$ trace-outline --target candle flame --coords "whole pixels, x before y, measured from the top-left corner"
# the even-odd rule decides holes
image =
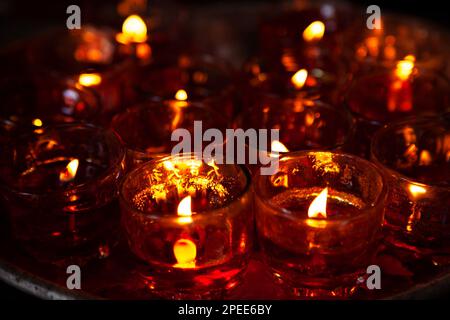
[[[419,157],[419,165],[430,165],[432,161],[432,157],[429,151],[427,150],[422,150]]]
[[[147,39],[147,27],[144,21],[140,16],[136,15],[132,15],[127,17],[124,22],[122,26],[122,33],[119,33],[116,38],[120,42],[126,44],[131,42],[136,43],[144,43]]]
[[[175,95],[175,99],[181,101],[186,101],[188,98],[187,92],[185,90],[181,89],[177,91]]]
[[[284,144],[277,140],[273,140],[271,144],[271,151],[274,152],[289,152],[289,150]]]
[[[33,125],[37,127],[41,127],[43,124],[42,120],[38,118],[37,118],[33,120],[32,123]]]
[[[406,80],[409,78],[413,71],[414,67],[415,57],[412,55],[408,55],[402,60],[398,61],[396,67],[395,71],[395,75],[401,80]]]
[[[321,40],[323,37],[325,30],[325,26],[323,22],[319,21],[315,21],[308,25],[303,32],[303,39],[308,42]]]
[[[78,79],[78,83],[83,86],[88,87],[99,85],[101,83],[102,79],[100,75],[96,73],[83,73],[85,74],[80,74]]]
[[[186,269],[191,268],[195,268],[196,257],[197,253],[197,249],[195,243],[188,239],[180,239],[176,241],[173,247],[173,252],[177,262],[173,267]]]
[[[309,207],[308,212],[308,217],[311,218],[327,218],[327,214],[326,210],[328,193],[328,189],[326,186],[320,193],[312,202]]]
[[[427,189],[422,186],[414,184],[410,184],[408,187],[409,190],[412,196],[415,198],[426,193],[427,191],[425,190]]]
[[[181,200],[178,206],[177,213],[179,217],[178,220],[179,222],[184,224],[187,223],[191,223],[192,221],[192,213],[191,206],[192,200],[191,196],[187,196]]]
[[[291,77],[291,81],[294,86],[298,89],[301,89],[304,85],[307,79],[308,75],[308,73],[306,69],[300,69]]]
[[[74,159],[69,162],[64,170],[60,172],[59,178],[61,182],[68,182],[72,181],[75,177],[78,169],[79,164],[79,160],[78,159]]]

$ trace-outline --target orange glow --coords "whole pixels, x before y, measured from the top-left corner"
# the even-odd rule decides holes
[[[83,86],[88,87],[99,85],[101,83],[102,79],[100,75],[96,73],[87,73],[83,74],[80,74],[79,78],[78,79],[78,83]]]
[[[419,157],[419,165],[430,165],[432,161],[432,157],[429,151],[427,150],[422,150]]]
[[[291,77],[291,81],[297,89],[301,89],[304,85],[307,79],[308,75],[308,73],[306,69],[300,69]]]
[[[323,22],[319,21],[315,21],[308,25],[303,32],[303,39],[308,42],[321,40],[324,34],[325,30],[325,26]]]
[[[320,193],[312,202],[309,207],[308,212],[308,217],[311,218],[327,218],[327,214],[326,210],[328,193],[328,189],[326,186]]]
[[[175,95],[175,99],[181,101],[186,101],[188,98],[187,92],[185,90],[181,89],[177,91]]]
[[[173,252],[177,262],[173,267],[186,269],[191,268],[195,268],[196,257],[197,253],[197,249],[195,243],[188,239],[180,239],[176,241],[173,247]]]
[[[289,152],[289,150],[284,144],[277,140],[273,140],[271,144],[271,151],[274,152]]]
[[[152,53],[151,46],[146,43],[141,43],[136,46],[136,56],[141,59],[146,60],[144,59],[148,59],[151,57]]]
[[[179,222],[184,224],[193,222],[192,221],[192,214],[191,205],[192,201],[191,196],[187,196],[181,200],[178,206],[177,213],[179,217],[178,220]]]
[[[395,75],[400,79],[402,80],[406,80],[409,78],[413,71],[414,67],[415,57],[412,55],[408,55],[402,60],[398,61],[396,67],[395,71]]]
[[[74,159],[70,161],[64,170],[60,172],[59,178],[61,182],[69,182],[73,180],[75,178],[79,164],[79,160],[78,159]]]
[[[147,27],[143,19],[137,15],[131,15],[125,20],[122,26],[122,33],[117,34],[116,39],[119,42],[124,44],[133,43],[144,43],[147,39]]]
[[[425,187],[418,185],[414,184],[410,184],[408,187],[409,191],[414,198],[415,196],[415,198],[426,193],[427,192]]]

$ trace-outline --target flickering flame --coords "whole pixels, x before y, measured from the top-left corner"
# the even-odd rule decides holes
[[[309,207],[308,212],[308,217],[311,218],[327,218],[327,214],[326,210],[328,193],[328,189],[326,186],[320,193],[312,202]]]
[[[414,67],[415,57],[412,55],[408,55],[402,60],[398,61],[396,67],[395,71],[395,75],[400,79],[402,80],[406,80],[409,78],[413,71]]]
[[[80,74],[78,79],[78,83],[83,86],[88,87],[99,85],[101,83],[102,79],[100,75],[96,73],[83,73],[85,74]]]
[[[188,239],[180,239],[176,241],[173,247],[173,252],[177,262],[173,267],[186,269],[189,268],[195,268],[196,257],[197,253],[197,249],[195,243]]]
[[[291,77],[291,81],[297,89],[301,89],[304,85],[306,81],[308,74],[308,73],[306,69],[300,69]]]
[[[61,182],[69,182],[73,180],[75,178],[79,164],[79,160],[78,159],[74,159],[69,162],[64,170],[60,172],[59,178]]]
[[[131,15],[125,20],[122,26],[122,33],[117,34],[117,40],[122,43],[131,43],[129,42],[137,43],[141,43],[147,41],[147,27],[145,23],[142,18],[137,15]]]
[[[273,140],[271,144],[271,151],[274,152],[289,152],[288,148],[282,143],[280,141],[276,140]]]
[[[323,22],[319,21],[315,21],[308,25],[303,32],[303,39],[308,42],[321,40],[324,34],[325,30],[325,26]]]
[[[33,125],[37,127],[41,127],[43,124],[42,120],[38,118],[37,118],[33,120],[32,123]]]
[[[192,221],[192,214],[191,205],[192,201],[191,196],[187,196],[181,200],[178,206],[177,213],[179,217],[178,220],[179,222],[184,224],[193,222]]]
[[[188,98],[187,92],[185,90],[181,89],[177,91],[175,95],[175,99],[181,101],[186,101]]]
[[[422,186],[414,184],[410,184],[408,187],[409,190],[412,196],[415,198],[426,193],[426,189]]]

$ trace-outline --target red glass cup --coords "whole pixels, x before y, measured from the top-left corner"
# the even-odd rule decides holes
[[[417,66],[430,71],[440,72],[447,67],[448,54],[450,47],[447,43],[447,36],[443,30],[410,16],[404,16],[397,14],[383,13],[381,19],[381,29],[370,29],[366,27],[367,21],[366,17],[362,16],[354,22],[354,27],[363,32],[353,32],[352,28],[345,32],[345,43],[349,44],[343,54],[350,68],[352,74],[358,77],[374,73],[387,68],[393,68],[398,60],[404,59],[407,55],[412,55],[415,57]]]
[[[357,120],[357,134],[358,140],[355,144],[356,153],[365,157],[370,157],[369,147],[371,138],[376,130],[386,124],[412,116],[440,114],[450,110],[450,104],[449,83],[448,79],[438,74],[421,69],[410,69],[411,73],[406,79],[399,77],[397,68],[355,79],[345,98],[345,103]]]
[[[262,98],[258,105],[243,112],[241,122],[242,127],[247,128],[264,129],[279,129],[280,141],[289,151],[295,151],[317,149],[344,149],[350,147],[349,144],[353,136],[354,125],[352,116],[348,111],[342,108],[337,108],[318,100],[303,98],[282,99],[276,96],[267,95]]]
[[[222,165],[209,162],[205,163],[202,158],[193,154],[183,154],[150,161],[138,167],[125,178],[120,191],[122,222],[131,251],[142,261],[139,271],[150,290],[160,296],[171,299],[190,298],[188,299],[222,297],[239,283],[248,261],[251,244],[252,226],[251,196],[249,175],[244,167],[233,165]]]
[[[117,198],[118,190],[117,184],[123,172],[124,149],[116,135],[94,126],[70,124],[39,129],[29,134],[18,137],[5,147],[2,153],[1,170],[1,192],[6,199],[5,205],[11,220],[11,233],[28,253],[40,261],[63,265],[70,263],[82,264],[93,258],[108,256],[111,248],[116,242],[116,234],[119,224],[119,211]]]
[[[31,43],[28,56],[38,95],[37,100],[39,109],[44,115],[55,114],[72,117],[78,120],[84,120],[97,123],[108,123],[112,115],[128,104],[125,98],[127,90],[129,59],[125,56],[119,53],[118,46],[114,39],[114,33],[110,30],[85,25],[81,30],[73,30],[55,31],[37,38]]]
[[[165,59],[137,70],[134,81],[135,100],[138,102],[149,100],[158,102],[165,101],[181,101],[200,103],[218,112],[224,113],[229,117],[234,116],[234,87],[232,81],[232,72],[227,63],[211,56],[195,56],[184,54],[173,57],[169,57]]]
[[[148,160],[165,156],[171,153],[172,148],[180,142],[178,141],[171,141],[171,136],[175,129],[186,129],[191,135],[190,143],[193,151],[194,143],[194,135],[195,121],[201,121],[202,130],[206,130],[210,128],[216,128],[224,132],[227,127],[227,119],[214,110],[205,107],[203,104],[183,101],[174,101],[152,102],[148,101],[139,105],[132,107],[117,115],[113,119],[111,126],[113,130],[117,133],[127,147],[127,171]]]
[[[352,25],[352,12],[350,8],[343,5],[338,5],[326,3],[315,6],[311,6],[297,9],[293,8],[271,16],[263,20],[259,29],[259,43],[262,54],[271,60],[278,60],[284,53],[291,52],[295,52],[294,58],[301,59],[303,63],[319,61],[325,58],[334,58],[340,54],[343,48],[342,37],[342,33]],[[312,26],[313,23],[320,23],[321,27]]]
[[[415,256],[431,257],[435,265],[446,264],[450,262],[450,232],[449,218],[450,196],[450,120],[443,117],[416,117],[394,123],[379,130],[374,136],[371,149],[372,159],[384,167],[390,188],[387,206],[385,222],[389,235],[388,240],[396,246],[413,252]]]
[[[351,295],[357,287],[357,279],[371,263],[375,252],[377,235],[381,229],[386,195],[386,185],[382,174],[378,168],[368,161],[352,155],[329,152],[310,151],[289,153],[279,158],[279,169],[275,174],[266,176],[257,173],[254,179],[256,221],[259,240],[265,262],[276,279],[283,284],[296,295],[302,297],[341,297]]]

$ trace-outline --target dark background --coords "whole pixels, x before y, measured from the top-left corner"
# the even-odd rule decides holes
[[[0,48],[21,38],[29,37],[36,33],[56,25],[65,25],[67,16],[66,11],[67,5],[76,4],[80,6],[82,11],[82,22],[89,22],[101,20],[105,10],[110,10],[120,1],[114,0],[107,1],[103,0],[84,1],[80,0],[66,0],[54,1],[46,0],[34,1],[0,0]],[[386,10],[387,11],[416,16],[424,19],[448,29],[449,25],[449,15],[444,1],[420,1],[402,0],[380,1],[370,1],[352,0],[347,2],[363,7],[374,4],[379,5],[382,13]],[[226,1],[213,0],[202,0],[154,1],[147,1],[149,5],[167,4],[169,2],[174,9],[178,6],[195,5],[204,5],[208,6]],[[33,298],[7,285],[0,282],[0,299],[33,299]],[[264,0],[247,0],[243,1],[235,0],[226,0],[227,4],[234,3],[238,4],[247,3],[256,3]],[[263,1],[277,3],[277,0]]]

